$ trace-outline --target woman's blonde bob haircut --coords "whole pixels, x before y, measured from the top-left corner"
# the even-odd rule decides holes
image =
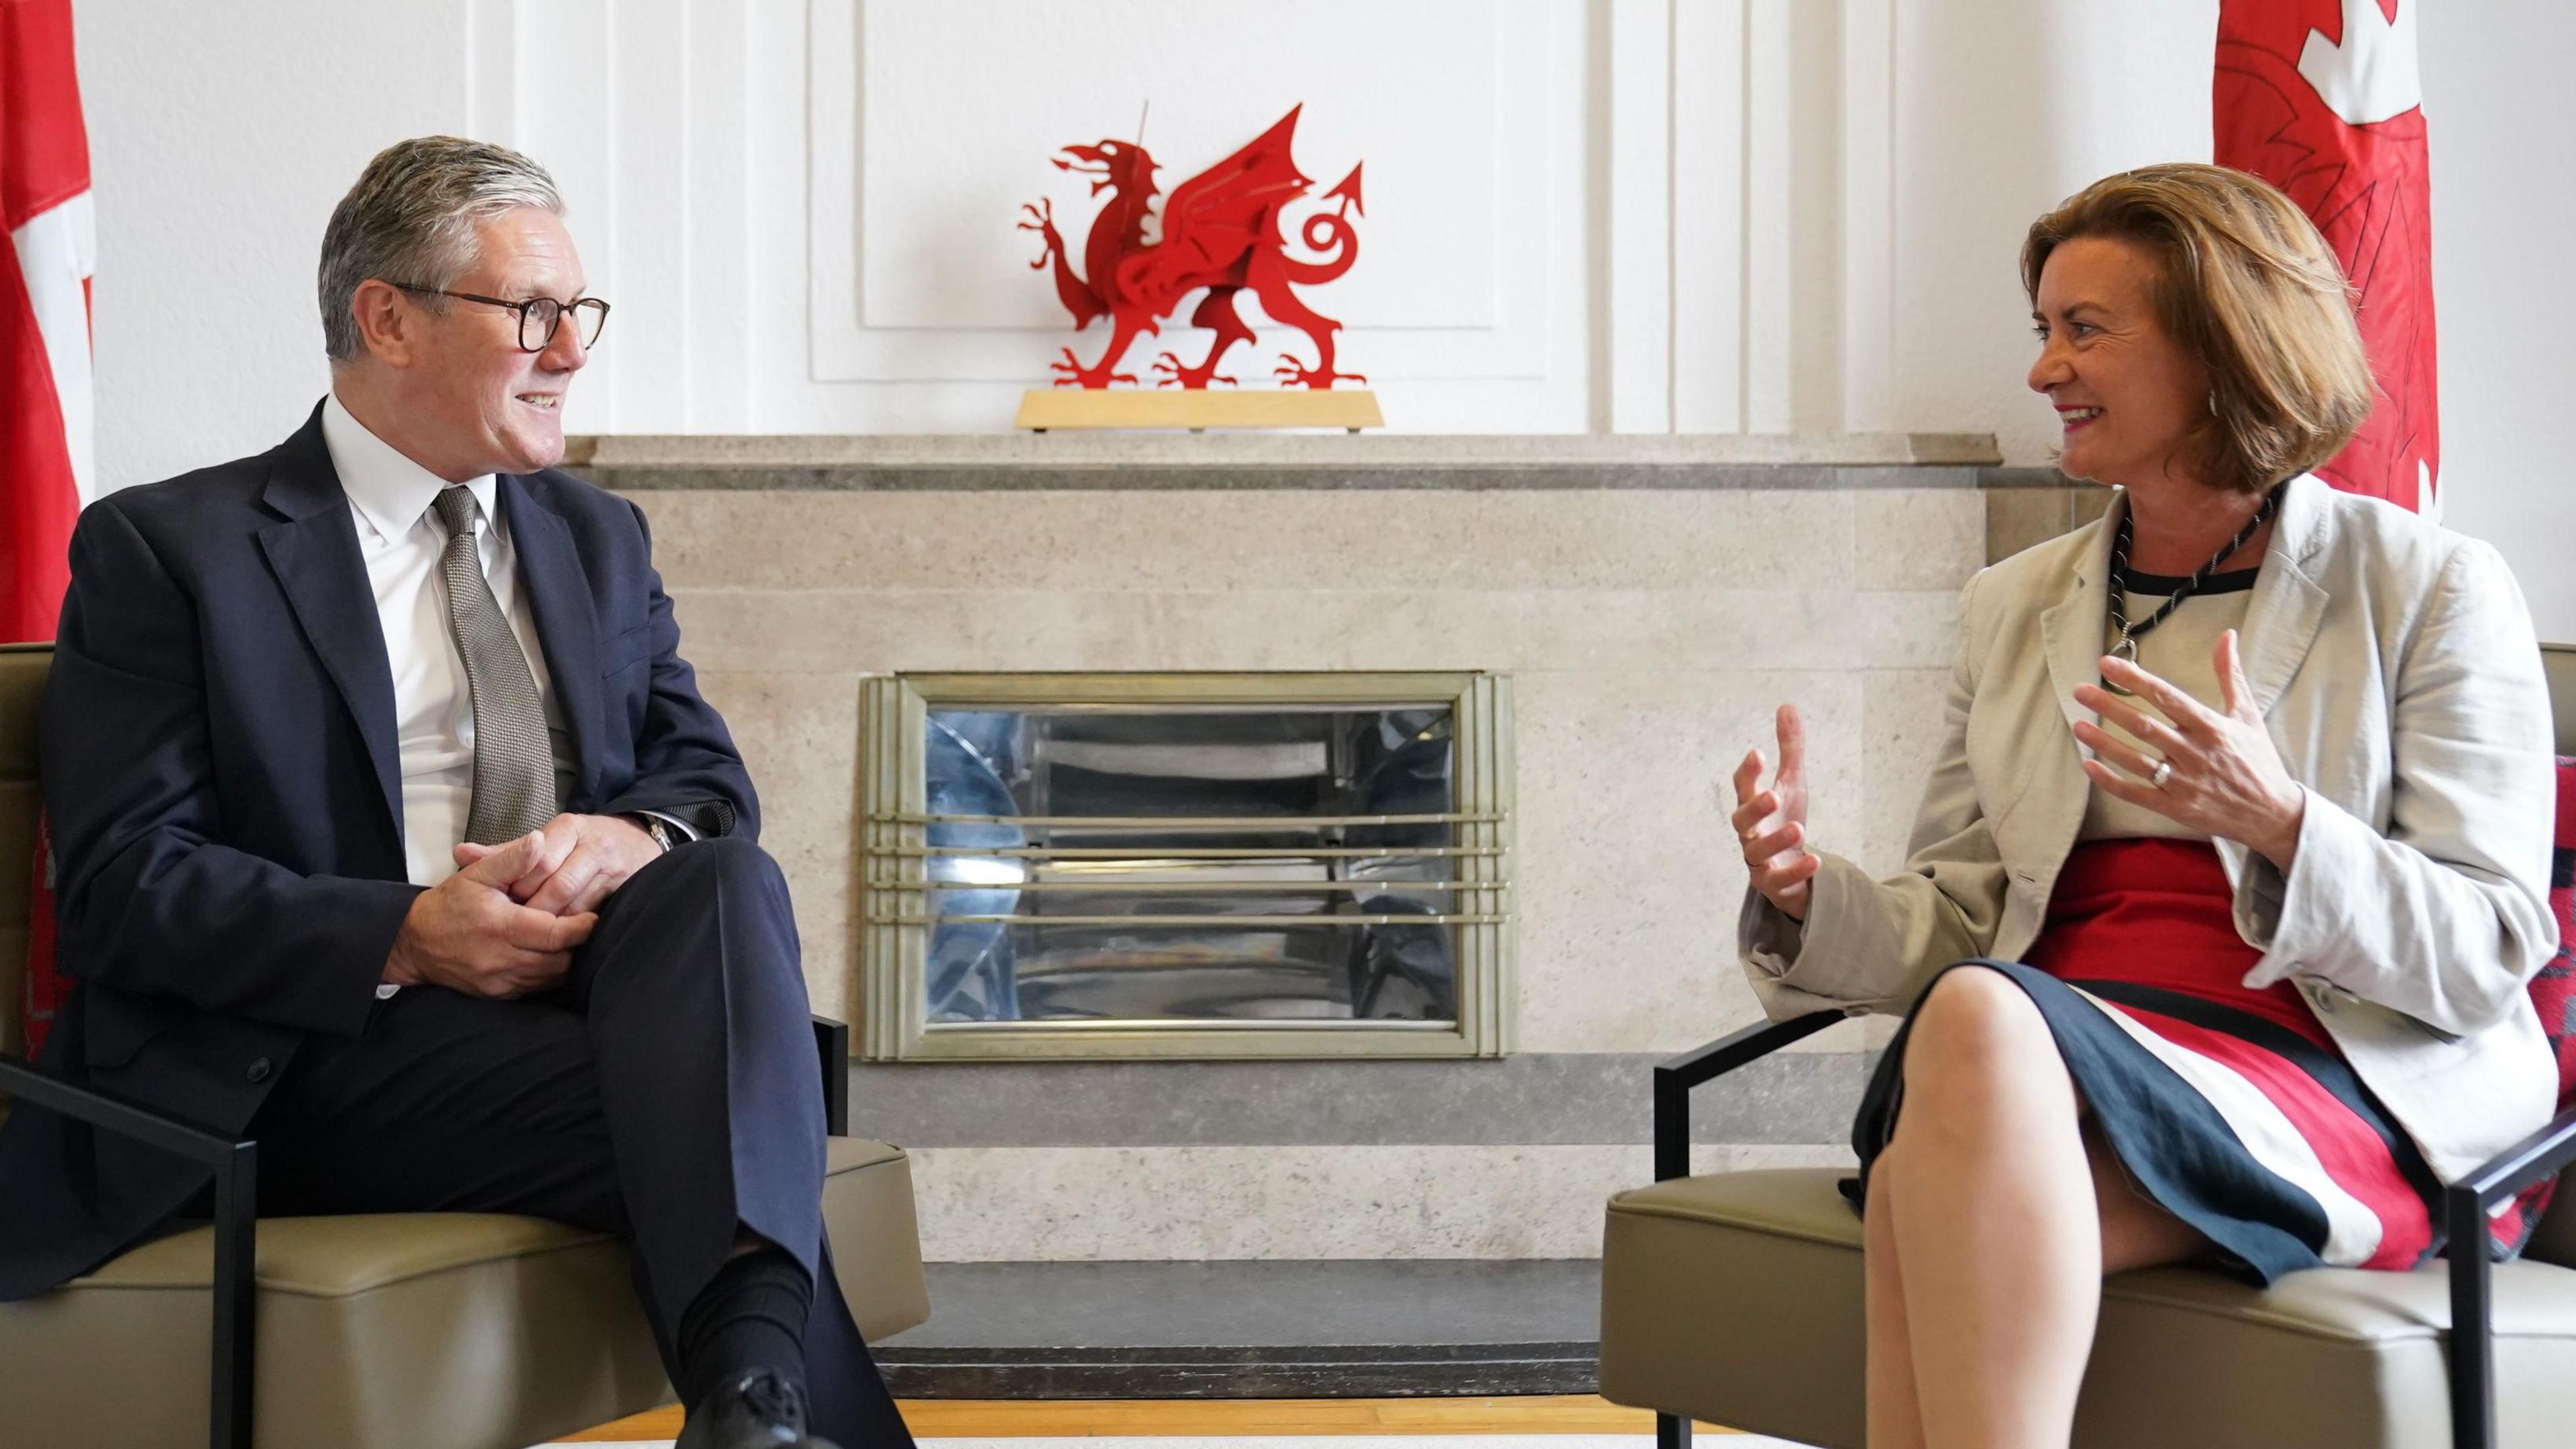
[[[2116,174],[2095,182],[2031,225],[2021,256],[2021,276],[2034,307],[2045,263],[2058,245],[2082,237],[2110,237],[2142,247],[2157,263],[2153,302],[2166,330],[2209,370],[2210,414],[2185,445],[2183,457],[2203,483],[2254,493],[2327,461],[2349,441],[2370,410],[2375,389],[2352,309],[2351,289],[2332,252],[2307,216],[2281,192],[2256,177],[2218,166],[2175,162]]]

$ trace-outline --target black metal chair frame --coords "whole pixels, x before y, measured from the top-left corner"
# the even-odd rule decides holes
[[[1749,1028],[1659,1063],[1653,1070],[1653,1132],[1656,1181],[1689,1176],[1691,1089],[1846,1019],[1842,1012],[1824,1011]],[[2482,1252],[2448,1254],[2452,1328],[2447,1338],[2453,1449],[2495,1449],[2490,1261]],[[2442,1210],[2448,1242],[2484,1242],[2489,1211],[2518,1192],[2576,1162],[2576,1109],[2572,1109],[2446,1188]],[[1657,1449],[1690,1449],[1693,1428],[1689,1417],[1657,1412]]]
[[[215,1191],[212,1338],[209,1443],[212,1449],[251,1449],[254,1414],[256,1290],[256,1140],[232,1138],[89,1086],[65,1082],[10,1054],[0,1053],[0,1093],[196,1162],[213,1173]],[[818,1015],[812,1019],[820,1063],[828,1135],[847,1136],[849,1027]]]

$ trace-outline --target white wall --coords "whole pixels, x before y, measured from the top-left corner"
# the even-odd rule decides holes
[[[465,109],[464,50],[451,41],[465,21],[465,0],[414,0],[398,7],[295,0],[219,5],[79,0],[73,18],[91,155],[100,252],[93,298],[100,478],[114,488],[266,448],[292,429],[327,385],[315,284],[317,243],[330,211],[370,155],[394,137],[455,125]]]
[[[2056,428],[2053,412],[2024,383],[2036,347],[2017,273],[2019,253],[2029,222],[2102,175],[2151,162],[2209,157],[2212,142],[2210,99],[2217,0],[2169,0],[2150,6],[2111,0],[1906,0],[1898,43],[1897,279],[1891,372],[1897,381],[1893,425],[1910,431],[1955,428],[1995,433],[2011,463],[2047,463]]]
[[[2045,461],[2051,420],[2021,386],[2030,346],[2013,261],[2028,219],[2104,171],[2207,151],[2211,0],[1427,0],[1213,5],[1172,0],[409,0],[397,6],[278,0],[213,7],[145,0],[77,0],[76,20],[98,183],[101,476],[122,485],[267,445],[322,388],[312,254],[330,205],[375,148],[428,129],[491,136],[538,154],[566,185],[595,289],[619,304],[611,341],[574,397],[572,425],[587,432],[992,430],[1065,341],[1092,356],[1102,332],[1066,333],[1013,208],[1050,194],[1075,246],[1094,203],[1045,160],[1063,142],[1131,132],[1142,101],[1167,188],[1304,100],[1297,156],[1322,187],[1367,162],[1361,266],[1312,298],[1346,320],[1344,365],[1371,375],[1398,429],[1425,431],[1994,431],[2012,462]],[[2576,377],[2563,345],[2576,288],[2552,254],[2576,218],[2576,195],[2525,158],[2553,158],[2576,109],[2552,58],[2576,49],[2576,8],[2535,0],[2456,1],[2429,11],[2420,34],[2433,141],[2448,520],[2507,549],[2548,635],[2576,639],[2576,573],[2557,562],[2576,515],[2542,431]],[[1233,359],[1249,382],[1298,341],[1270,333]],[[1132,364],[1203,346],[1178,327],[1132,353]]]
[[[2566,58],[2576,54],[2576,9],[2559,0],[2472,0],[2452,0],[2459,13],[2447,23],[2430,11],[2421,31],[2423,86],[2431,139],[2436,303],[2438,310],[2445,523],[2495,543],[2515,568],[2543,638],[2576,642],[2576,450],[2564,439],[2576,374],[2576,271],[2568,259],[2576,228],[2576,171],[2568,145],[2576,133],[2576,88],[2570,85]]]

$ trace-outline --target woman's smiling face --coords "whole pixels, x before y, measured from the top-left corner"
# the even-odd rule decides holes
[[[2029,387],[2047,396],[2062,422],[2061,467],[2068,477],[2130,487],[2188,466],[2187,443],[2194,429],[2209,419],[2209,371],[2165,328],[2153,301],[2156,266],[2148,251],[2123,239],[2087,235],[2060,243],[2048,254],[2036,293],[2034,317],[2042,347],[2028,376]]]

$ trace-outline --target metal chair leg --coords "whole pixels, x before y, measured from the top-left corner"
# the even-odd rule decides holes
[[[817,1045],[828,1137],[847,1136],[850,1041],[850,1028],[842,1022],[816,1015],[811,1018]]]
[[[2447,1344],[2447,1364],[2454,1449],[2495,1449],[2491,1311],[2491,1273],[2486,1247],[2487,1226],[2483,1202],[2474,1188],[2454,1187],[2446,1192],[2451,1321]]]
[[[1658,1413],[1655,1418],[1657,1449],[1691,1449],[1693,1437],[1693,1423],[1689,1417]]]
[[[216,1208],[211,1299],[213,1307],[209,1442],[213,1449],[249,1449],[253,1442],[256,1308],[256,1143],[245,1140],[234,1145],[228,1159],[215,1172]]]

